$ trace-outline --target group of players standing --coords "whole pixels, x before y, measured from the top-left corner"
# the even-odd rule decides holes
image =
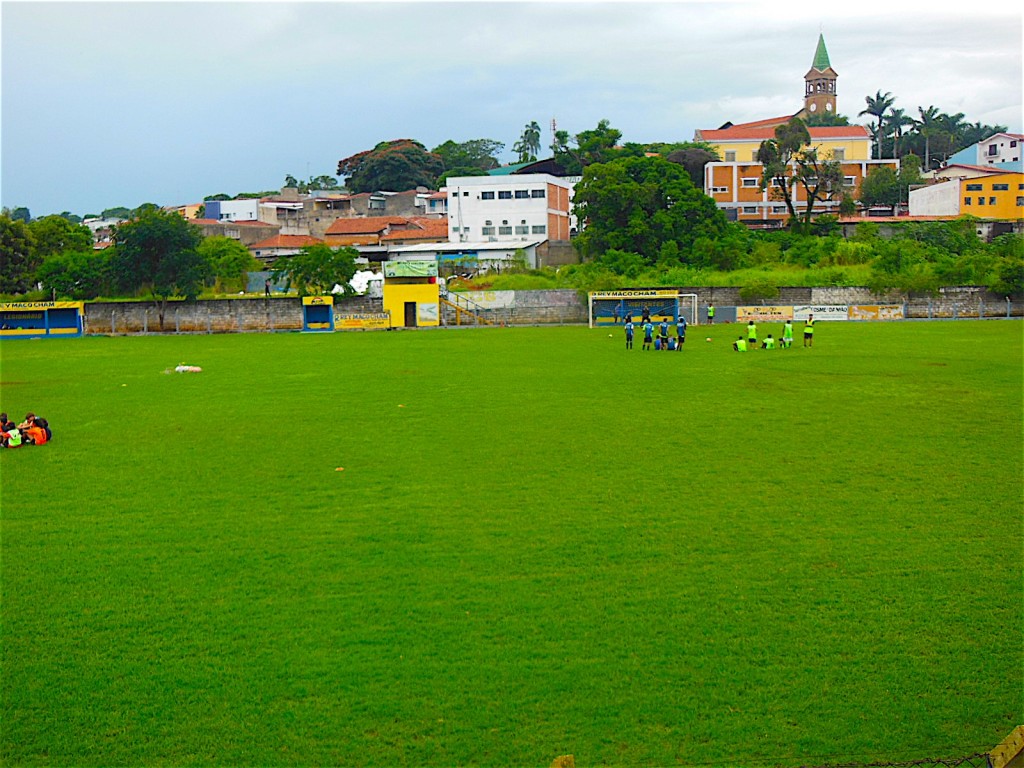
[[[650,315],[649,308],[644,307],[640,323],[643,334],[642,350],[648,350],[652,348],[659,350],[672,350],[681,351],[686,336],[687,320],[683,315],[679,315],[676,321],[676,338],[669,338],[670,324],[664,317],[659,324],[657,338],[654,334],[655,327]],[[627,312],[624,319],[624,326],[626,338],[626,349],[632,349],[634,340],[635,328],[631,312]]]

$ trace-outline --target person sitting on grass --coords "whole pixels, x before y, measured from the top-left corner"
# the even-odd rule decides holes
[[[732,345],[734,350],[740,352],[747,352],[747,342],[741,334],[736,341]]]
[[[19,429],[12,423],[8,422],[4,428],[0,432],[0,445],[4,448],[16,448],[22,446],[22,437]]]
[[[25,421],[18,425],[18,430],[24,436],[26,444],[37,445],[42,445],[48,442],[49,437],[48,430],[48,424],[45,419],[37,419],[34,413],[29,412],[25,417]]]
[[[762,349],[776,349],[776,344],[775,340],[772,335],[772,334],[768,334],[764,341],[762,343]]]

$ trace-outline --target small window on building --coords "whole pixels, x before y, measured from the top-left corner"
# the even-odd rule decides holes
[[[486,226],[490,226],[494,223],[490,220],[485,220],[485,224]]]
[[[843,181],[843,185],[847,187],[851,187],[856,186],[856,178],[853,176],[844,176]]]
[[[1012,140],[1010,143],[1010,147],[1013,148],[1017,146],[1017,142],[1016,140]]]
[[[991,205],[997,205],[996,198],[997,197],[991,196],[990,195],[988,204]]]
[[[741,211],[745,214],[757,214],[757,206],[744,206]]]
[[[727,193],[730,189],[727,187],[712,187],[711,190],[713,194],[720,193]]]
[[[981,184],[966,184],[966,191],[982,191],[983,187]]]
[[[482,229],[482,236],[493,236],[495,233],[495,228],[492,226],[484,226]]]
[[[1019,207],[1024,207],[1024,196],[1017,196],[1016,199],[1016,206]]]
[[[486,200],[491,200],[495,199],[495,195],[494,191],[482,191],[481,194],[481,199]]]
[[[742,179],[742,187],[757,187],[759,183],[759,179],[747,177]]]
[[[994,192],[995,191],[1009,191],[1009,184],[993,184],[992,188]]]
[[[451,194],[452,198],[457,198],[458,196],[458,192],[454,192]]]
[[[528,199],[530,195],[528,190],[515,190],[514,195],[515,199]]]
[[[469,194],[469,192],[468,191],[464,191],[463,194],[463,196],[468,196]]]
[[[985,198],[980,196],[978,198],[978,205],[985,205]]]
[[[725,154],[725,162],[736,162],[736,151],[727,151],[723,154]]]
[[[532,225],[531,230],[532,234],[546,234],[546,225]],[[1024,198],[1018,198],[1018,205],[1021,205],[1020,201]]]
[[[970,197],[965,197],[964,200],[964,205],[967,206],[971,206],[972,204],[972,198]]]
[[[500,226],[498,229],[498,235],[512,235],[512,227],[508,226]]]
[[[545,198],[547,192],[543,189],[535,189],[530,191],[531,198]]]
[[[525,225],[517,225],[515,228],[515,234],[520,235],[524,235],[529,234],[529,227]]]
[[[502,220],[502,225],[506,225],[505,226],[509,225],[509,224],[508,220]]]
[[[838,161],[845,161],[845,148],[836,148],[832,150],[832,154],[833,160]]]
[[[498,193],[498,199],[512,199],[512,190],[500,190]]]
[[[988,156],[994,156],[998,155],[998,147],[995,143],[988,146]]]

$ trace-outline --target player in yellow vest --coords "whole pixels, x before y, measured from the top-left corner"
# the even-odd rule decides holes
[[[804,347],[809,347],[813,346],[814,321],[813,314],[810,314],[805,322],[804,330],[803,343]]]
[[[792,345],[793,339],[793,328],[791,320],[786,320],[784,324],[782,338],[781,348],[789,349]]]
[[[739,352],[743,352],[747,351],[747,343],[741,334],[733,345],[734,350]]]
[[[776,344],[775,340],[771,334],[768,334],[762,345],[762,349],[776,349]]]

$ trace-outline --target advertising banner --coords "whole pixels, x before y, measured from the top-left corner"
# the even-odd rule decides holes
[[[793,307],[793,321],[805,321],[809,315],[813,314],[815,320],[828,321],[845,321],[849,319],[849,309],[848,305],[798,305]]]
[[[736,322],[748,322],[749,320],[769,322],[782,322],[793,319],[793,306],[736,306]]]
[[[390,327],[390,315],[387,311],[382,313],[356,313],[336,316],[336,327],[344,330],[349,329],[386,329]]]
[[[650,298],[676,298],[679,294],[678,290],[667,290],[643,289],[641,290],[603,291],[590,292],[589,296],[593,299],[627,299]]]
[[[84,307],[84,302],[78,301],[43,301],[39,302],[0,302],[0,311],[10,311],[15,312],[34,311],[54,309],[75,309],[82,310]]]
[[[486,309],[505,309],[515,307],[515,291],[501,290],[503,291],[476,291],[452,292],[455,296],[464,298],[474,305]]]
[[[438,266],[435,260],[428,261],[390,261],[384,263],[384,274],[385,278],[417,277],[438,277]]]
[[[903,305],[851,305],[849,308],[849,320],[887,320],[904,319],[904,312]]]

